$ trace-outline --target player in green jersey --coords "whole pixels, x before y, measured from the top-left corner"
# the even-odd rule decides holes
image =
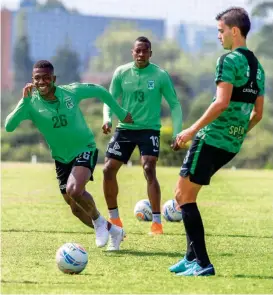
[[[110,92],[115,99],[121,98],[121,105],[130,111],[134,119],[134,124],[130,124],[119,122],[116,130],[108,146],[104,170],[104,192],[109,211],[110,221],[122,227],[122,223],[119,217],[117,201],[118,187],[116,176],[121,166],[128,161],[135,147],[138,146],[145,177],[147,181],[147,186],[148,196],[151,203],[153,215],[153,220],[151,230],[151,234],[159,234],[163,233],[161,222],[160,207],[160,200],[161,196],[160,187],[156,177],[156,163],[159,155],[160,131],[161,126],[160,119],[162,95],[170,106],[173,125],[173,134],[174,138],[182,129],[182,111],[172,82],[167,72],[149,61],[152,54],[151,43],[146,37],[138,37],[134,43],[132,51],[133,62],[121,66],[116,69],[110,87]],[[108,106],[104,104],[104,117],[103,132],[106,134],[111,131],[112,123],[112,113]]]
[[[5,125],[6,131],[11,132],[24,120],[31,120],[43,135],[49,146],[52,156],[55,161],[56,171],[59,184],[60,190],[66,202],[71,208],[73,214],[89,227],[94,227],[96,234],[96,243],[98,247],[103,247],[107,243],[109,236],[116,241],[118,247],[123,237],[123,233],[119,227],[112,225],[102,217],[97,209],[93,198],[85,189],[86,184],[89,180],[93,180],[93,174],[97,159],[98,152],[92,131],[88,128],[79,106],[80,100],[95,97],[100,99],[109,106],[122,122],[127,123],[132,123],[132,117],[125,109],[121,108],[106,89],[98,85],[75,83],[69,85],[55,86],[56,78],[53,65],[49,61],[41,60],[36,63],[33,68],[32,79],[32,83],[28,83],[23,90],[23,97],[19,102],[14,111],[7,117]]]
[[[190,127],[180,133],[177,137],[177,144],[181,146],[193,138],[193,142],[183,162],[176,188],[176,198],[181,208],[187,241],[187,251],[185,257],[176,264],[170,267],[170,271],[182,276],[200,276],[215,275],[215,270],[211,263],[206,249],[203,223],[196,202],[198,193],[203,185],[208,185],[212,176],[223,166],[233,159],[240,149],[246,135],[262,118],[264,98],[264,71],[254,54],[246,46],[246,38],[251,26],[247,12],[242,8],[234,7],[221,13],[215,18],[218,22],[218,38],[225,49],[230,50],[230,52],[220,57],[217,62],[215,82],[217,86],[216,95],[211,104],[201,118]]]

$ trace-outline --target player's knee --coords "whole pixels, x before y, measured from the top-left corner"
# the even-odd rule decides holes
[[[156,177],[155,169],[154,165],[152,165],[148,163],[146,164],[144,164],[143,167],[145,178],[149,181],[154,181]]]
[[[106,163],[103,169],[104,179],[107,180],[111,180],[115,177],[117,172],[110,164],[111,163]]]
[[[179,204],[183,205],[187,203],[191,203],[196,201],[196,196],[192,193],[189,191],[183,190],[179,187],[178,186],[175,190],[175,198],[178,204]]]
[[[71,184],[73,185],[67,185],[66,192],[68,196],[76,201],[82,194],[82,188],[81,188],[75,184]]]

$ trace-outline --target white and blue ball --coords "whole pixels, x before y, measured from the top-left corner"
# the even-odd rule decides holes
[[[85,249],[80,245],[76,243],[66,243],[59,248],[56,253],[56,262],[58,267],[63,273],[72,274],[78,274],[83,271],[86,266],[88,262],[88,255]]]
[[[176,200],[167,200],[169,201],[165,202],[162,208],[162,213],[166,221],[174,222],[178,222],[182,220],[182,213],[180,208]]]
[[[134,214],[136,218],[140,221],[152,221],[152,210],[151,205],[148,199],[144,199],[139,201],[138,201],[135,206],[134,210]]]

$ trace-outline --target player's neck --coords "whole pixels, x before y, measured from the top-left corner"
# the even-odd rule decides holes
[[[142,66],[137,65],[136,61],[135,63],[134,63],[136,68],[140,69],[144,69],[148,67],[150,64],[150,63],[149,61],[146,65]]]
[[[245,39],[241,39],[241,40],[234,41],[234,43],[232,47],[232,51],[240,47],[247,47],[246,41]]]

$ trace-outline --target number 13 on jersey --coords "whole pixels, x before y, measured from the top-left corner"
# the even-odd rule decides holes
[[[138,102],[142,103],[143,101],[144,103],[145,95],[144,97],[144,92],[142,91],[135,91],[134,93],[135,97],[135,101]]]

